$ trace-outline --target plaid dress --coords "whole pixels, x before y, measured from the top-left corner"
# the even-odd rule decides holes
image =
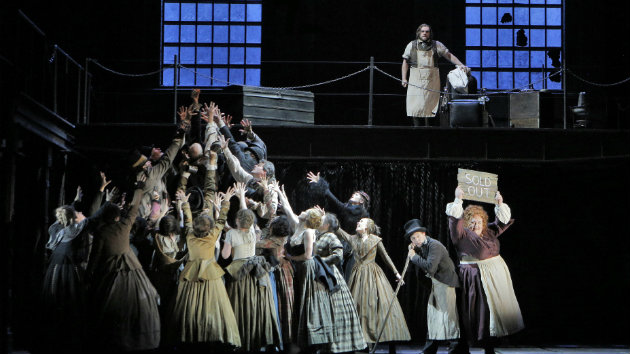
[[[331,266],[340,288],[338,291],[330,294],[333,323],[333,342],[329,344],[328,351],[335,353],[346,352],[359,351],[367,346],[356,309],[354,301],[347,285],[342,275],[335,264],[340,262],[343,257],[343,245],[335,234],[328,232],[318,236],[315,245],[315,253]]]

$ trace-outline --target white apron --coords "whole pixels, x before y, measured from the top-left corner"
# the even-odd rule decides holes
[[[457,310],[455,288],[451,287],[432,278],[432,290],[429,296],[427,311],[427,315],[428,339],[435,340],[439,340],[456,339],[460,337],[460,331]]]
[[[484,291],[486,295],[490,314],[490,324],[489,328],[490,336],[499,337],[505,336],[516,332],[524,328],[524,323],[518,302],[515,295],[509,270],[502,257],[500,255],[483,260],[475,261],[461,261],[460,264],[467,264],[476,263],[480,271],[480,275]]]
[[[439,69],[435,67],[434,58],[434,48],[425,51],[421,50],[417,50],[417,67],[410,67],[409,84],[407,90],[406,106],[407,116],[414,117],[434,117],[438,109],[440,94],[440,86]],[[424,90],[423,88],[434,90],[435,92]]]

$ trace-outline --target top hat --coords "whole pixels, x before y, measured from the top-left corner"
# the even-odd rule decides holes
[[[407,222],[406,222],[404,226],[405,232],[404,238],[407,239],[416,232],[425,232],[426,234],[427,230],[426,227],[421,226],[421,221],[418,219],[412,219]]]

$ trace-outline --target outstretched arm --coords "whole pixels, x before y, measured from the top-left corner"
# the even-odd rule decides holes
[[[271,188],[277,193],[279,201],[280,202],[287,217],[293,228],[297,227],[299,223],[298,217],[293,211],[288,200],[284,187],[280,188],[278,182],[276,181],[270,184]]]
[[[387,265],[391,268],[395,275],[397,279],[398,280],[402,279],[396,268],[393,262],[389,256],[384,246],[380,240],[377,245],[377,250],[382,259],[384,260]]]

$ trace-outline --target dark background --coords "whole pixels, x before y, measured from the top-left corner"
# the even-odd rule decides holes
[[[509,265],[527,329],[510,339],[512,344],[542,345],[549,344],[628,345],[628,300],[630,265],[627,221],[630,169],[629,159],[568,159],[558,162],[472,162],[464,158],[451,161],[407,161],[376,153],[350,160],[291,159],[290,147],[281,152],[270,151],[280,178],[290,191],[295,210],[306,209],[304,176],[307,170],[320,170],[330,182],[334,193],[345,201],[355,189],[363,189],[372,196],[371,215],[383,229],[384,243],[399,270],[404,262],[406,246],[401,238],[404,221],[418,217],[429,227],[430,233],[448,246],[444,206],[452,200],[457,168],[469,168],[500,174],[500,189],[517,222],[502,237],[502,256]],[[421,22],[431,23],[437,39],[443,42],[460,59],[464,60],[464,1],[302,1],[267,1],[263,3],[263,51],[262,84],[268,86],[293,86],[334,78],[365,67],[368,63],[340,65],[272,62],[319,60],[368,61],[370,56],[390,64],[376,64],[398,77],[402,52]],[[3,248],[11,261],[2,280],[12,291],[11,307],[3,309],[3,318],[11,317],[14,346],[30,348],[34,343],[32,333],[37,315],[37,293],[43,270],[43,250],[54,207],[63,191],[70,200],[78,183],[88,192],[95,189],[97,172],[103,168],[122,185],[122,169],[116,165],[117,152],[139,145],[167,145],[170,131],[160,130],[161,134],[128,135],[123,128],[117,133],[126,138],[125,143],[94,146],[100,153],[83,150],[83,155],[71,155],[66,163],[61,153],[48,154],[37,137],[24,133],[17,165],[15,222],[2,233],[14,235],[9,243],[3,236]],[[50,43],[59,45],[82,64],[87,56],[121,72],[140,73],[159,69],[160,33],[160,1],[114,1],[102,2],[41,2],[2,3],[2,60],[13,60],[11,48],[28,37],[19,29],[16,9],[20,9],[42,29]],[[616,82],[630,75],[627,4],[614,1],[582,2],[572,1],[567,4],[567,65],[585,78],[599,82]],[[173,116],[171,91],[159,88],[157,76],[136,79],[120,78],[94,69],[92,116],[99,122],[169,122]],[[339,83],[316,88],[316,124],[365,124],[367,120],[367,98],[368,76],[364,75]],[[570,93],[588,90],[602,126],[628,128],[629,84],[603,89],[586,86],[568,78]],[[376,97],[373,116],[377,125],[409,125],[404,116],[404,91],[392,80],[376,74],[374,91],[396,95]],[[424,293],[413,271],[400,295],[414,341],[424,340]],[[221,92],[205,91],[201,99],[221,101]],[[49,86],[42,85],[37,93],[45,103],[50,97]],[[391,141],[406,150],[416,141]],[[21,84],[12,87],[2,84],[3,90],[33,89]],[[61,186],[61,171],[67,169],[65,185]],[[36,49],[44,54],[52,52],[50,47]],[[363,141],[348,141],[348,144],[370,144]],[[331,127],[331,134],[345,134]],[[50,184],[41,183],[49,173]],[[50,74],[50,66],[39,68]],[[444,65],[442,75],[451,67]],[[109,157],[105,149],[115,151]],[[445,146],[458,141],[444,141]]]

